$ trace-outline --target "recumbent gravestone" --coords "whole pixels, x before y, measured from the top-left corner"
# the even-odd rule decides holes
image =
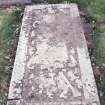
[[[15,62],[11,81],[9,91],[8,101],[7,105],[100,105],[99,99],[98,95],[95,81],[92,69],[88,52],[85,38],[80,19],[77,4],[56,4],[54,5],[45,5],[27,6],[25,10],[21,31],[19,41]]]

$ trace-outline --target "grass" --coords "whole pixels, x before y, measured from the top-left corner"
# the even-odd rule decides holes
[[[6,103],[6,98],[8,90],[8,84],[11,72],[12,72],[11,70],[12,64],[10,62],[9,50],[13,36],[14,36],[14,33],[17,28],[17,26],[18,28],[21,22],[21,10],[19,9],[11,9],[9,10],[0,10],[0,105],[5,105]]]
[[[103,65],[105,61],[105,32],[99,29],[97,29],[92,33],[92,37],[94,41],[96,48],[96,56],[98,64],[99,64]]]
[[[90,15],[99,22],[104,22],[105,20],[105,0],[94,0],[96,1],[89,3],[91,4],[87,6],[87,9]]]
[[[48,0],[49,3],[61,3],[65,1],[67,1],[69,3],[76,3],[81,7],[85,9],[93,20],[95,20],[96,24],[100,23],[100,24],[105,22],[105,0]],[[99,65],[101,66],[102,70],[101,83],[101,87],[104,95],[105,97],[105,30],[101,30],[99,26],[95,26],[97,27],[92,34],[93,40],[95,44],[96,50],[96,59]]]
[[[97,64],[99,64],[101,68],[102,75],[101,76],[101,82],[100,80],[101,84],[101,88],[104,96],[105,96],[105,30],[101,30],[98,26],[97,28],[92,34],[93,40],[95,44],[96,48],[95,47],[96,52],[96,56]]]
[[[69,3],[75,3],[79,4],[80,7],[84,7],[86,10],[87,8],[87,10],[90,15],[91,16],[98,21],[101,22],[105,21],[105,0],[48,0],[48,2],[52,4],[53,3],[64,3],[62,2],[67,1]]]
[[[105,95],[105,63],[103,63],[102,67],[103,73],[102,71],[103,74],[101,78],[101,88],[103,92],[104,97]]]

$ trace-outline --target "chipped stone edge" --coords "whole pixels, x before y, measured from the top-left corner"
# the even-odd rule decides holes
[[[77,33],[73,33],[75,34],[75,38],[79,38],[80,36],[84,39],[82,40],[81,41],[81,47],[77,47],[78,58],[79,60],[80,67],[82,79],[84,91],[85,101],[86,103],[84,104],[89,105],[100,105],[100,102],[97,90],[97,88],[93,72],[90,59],[88,50],[85,37],[84,32],[82,26],[81,28],[82,24],[79,28],[79,31],[73,30]],[[75,19],[74,20],[74,22],[79,22],[76,24],[79,24],[80,23],[81,25],[81,21],[78,8],[79,7],[75,4],[71,6],[71,15],[73,17],[71,18],[75,18],[79,20],[77,21],[75,21]],[[75,29],[75,26],[74,27]]]
[[[12,74],[12,76],[9,89],[8,99],[11,99],[9,100],[14,99],[20,99],[21,97],[22,88],[21,90],[22,87],[22,80],[24,76],[25,68],[26,55],[27,49],[27,42],[28,40],[26,36],[29,34],[25,32],[25,28],[24,27],[26,19],[27,21],[29,11],[26,9],[25,10],[24,15],[23,17],[21,30],[19,38],[19,42],[18,43],[16,55],[15,59],[14,66]],[[17,83],[19,85],[20,85],[17,89],[16,87]]]

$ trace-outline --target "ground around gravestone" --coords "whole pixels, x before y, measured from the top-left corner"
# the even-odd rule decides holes
[[[31,2],[31,0],[0,0],[0,6],[6,6],[11,5],[24,4],[30,4]]]
[[[18,47],[16,57],[14,68],[11,81],[8,99],[8,105],[100,105],[95,82],[88,53],[87,48],[86,42],[80,20],[78,9],[76,4],[61,4],[57,5],[44,5],[30,6],[26,7],[25,14],[23,20],[22,29],[20,35]]]
[[[1,48],[0,53],[0,105],[6,105],[7,97],[8,93],[9,83],[11,76],[11,75],[13,68],[14,61],[16,49],[18,41],[19,31],[20,33],[21,20],[23,11],[22,11],[23,9],[19,7],[17,8],[15,8],[11,7],[13,8],[9,8],[1,9],[0,7],[0,50]]]

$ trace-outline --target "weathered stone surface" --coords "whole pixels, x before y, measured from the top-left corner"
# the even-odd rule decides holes
[[[23,20],[22,28],[20,36],[16,59],[15,62],[14,67],[9,93],[9,99],[12,99],[12,102],[8,101],[8,105],[14,105],[14,100],[18,100],[15,105],[29,105],[100,105],[99,99],[98,97],[97,90],[93,73],[88,53],[86,42],[81,24],[78,9],[76,4],[61,4],[57,5],[44,5],[30,6],[26,7],[25,14]]]
[[[0,6],[7,5],[20,4],[30,4],[31,2],[31,0],[0,0]]]
[[[21,105],[20,100],[8,100],[7,105]]]

